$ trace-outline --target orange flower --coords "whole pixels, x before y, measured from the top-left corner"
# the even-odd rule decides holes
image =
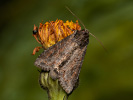
[[[33,36],[35,37],[38,42],[42,44],[42,46],[46,49],[53,45],[59,41],[60,41],[66,37],[72,34],[72,32],[73,34],[75,30],[81,30],[81,26],[79,24],[77,19],[76,23],[73,23],[71,20],[69,23],[68,19],[65,23],[61,20],[56,19],[58,20],[54,21],[51,21],[47,22],[44,24],[40,23],[39,29],[37,29],[37,28],[34,24]],[[34,32],[34,31],[36,31],[36,35]]]

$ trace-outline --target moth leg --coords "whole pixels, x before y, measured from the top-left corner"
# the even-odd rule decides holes
[[[39,51],[42,47],[35,47],[33,51],[32,55],[36,55],[34,54]]]

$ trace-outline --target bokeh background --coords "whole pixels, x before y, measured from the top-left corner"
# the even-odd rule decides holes
[[[34,48],[39,45],[33,37],[32,35],[33,25],[36,23],[37,27],[42,20],[45,22],[51,20],[61,19],[65,21],[70,20],[76,21],[76,19],[70,12],[66,10],[65,6],[68,6],[83,22],[87,28],[92,33],[102,41],[104,45],[108,52],[105,51],[96,39],[90,36],[90,41],[80,75],[80,84],[78,88],[69,96],[69,100],[133,100],[133,1],[131,0],[31,0],[0,0],[0,8],[1,12],[0,17],[0,100],[48,100],[46,91],[42,90],[39,85],[38,82],[39,73],[34,65],[35,60],[42,51],[42,50],[34,56],[31,55]]]

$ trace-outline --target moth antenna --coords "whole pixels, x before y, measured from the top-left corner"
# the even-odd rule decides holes
[[[80,17],[78,17],[66,6],[65,6],[68,11],[79,20],[79,21],[83,26],[85,30],[87,30],[85,26],[81,20],[78,18]],[[96,36],[89,32],[89,34],[95,38],[101,45],[104,49],[106,51],[107,51],[103,44]]]
[[[104,49],[106,52],[107,50],[104,46],[102,42],[93,34],[89,32],[89,34],[95,38],[101,45]]]
[[[82,21],[78,18],[80,17],[78,17],[66,6],[65,6],[68,11],[79,20],[79,21],[83,26],[86,31],[86,28]]]

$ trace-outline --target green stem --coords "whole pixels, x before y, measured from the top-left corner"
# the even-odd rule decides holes
[[[39,80],[41,87],[47,90],[48,94],[49,100],[67,100],[68,96],[67,93],[63,90],[58,81],[58,79],[56,80],[54,80],[50,77],[48,72],[41,72],[40,75],[40,80]]]

